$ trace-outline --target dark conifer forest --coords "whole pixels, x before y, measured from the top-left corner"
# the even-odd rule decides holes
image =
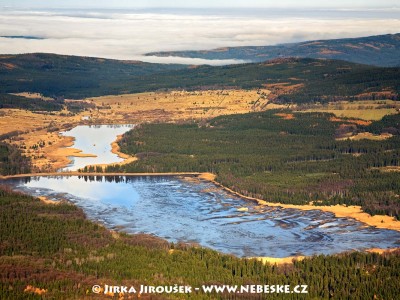
[[[30,173],[31,169],[31,164],[30,159],[22,155],[21,154],[21,150],[10,144],[2,142],[0,142],[0,174],[4,175],[25,174]]]
[[[57,205],[45,204],[34,198],[13,192],[5,188],[0,188],[0,293],[2,299],[104,299],[105,296],[92,293],[92,285],[99,284],[137,286],[141,284],[158,285],[172,285],[177,284],[195,286],[218,284],[245,285],[253,284],[308,285],[308,294],[264,294],[250,295],[193,293],[188,295],[153,295],[151,299],[175,298],[208,299],[228,299],[232,298],[245,299],[396,299],[400,292],[398,281],[400,269],[400,255],[396,252],[383,255],[353,252],[334,256],[316,256],[291,264],[279,266],[264,264],[255,260],[241,259],[209,250],[182,244],[173,245],[154,237],[143,235],[133,235],[111,233],[102,226],[86,220],[82,211],[71,204],[63,203]],[[36,293],[32,292],[32,287],[37,288]],[[142,295],[146,299],[151,296]]]

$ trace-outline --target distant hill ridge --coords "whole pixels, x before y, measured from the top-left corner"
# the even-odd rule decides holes
[[[158,52],[154,52],[145,54],[149,56],[172,56],[207,59],[234,59],[247,60],[250,62],[260,62],[283,57],[320,58],[343,60],[357,63],[388,67],[392,66],[400,66],[400,33],[395,34],[391,34],[354,38],[323,40],[308,41],[299,43],[281,44],[273,46],[255,46],[233,47],[227,47],[210,50],[192,51]]]
[[[222,89],[251,89],[266,88],[272,90],[269,99],[281,103],[298,103],[325,102],[342,100],[399,99],[400,89],[400,67],[378,67],[339,60],[304,58],[278,58],[265,62],[218,66],[195,66],[151,64],[140,62],[111,60],[96,58],[43,54],[38,53],[22,55],[0,55],[0,104],[6,107],[14,106],[18,103],[25,106],[24,102],[9,93],[31,92],[58,99],[81,99],[94,96],[123,94],[165,90],[191,90]],[[37,102],[33,108],[37,109]]]

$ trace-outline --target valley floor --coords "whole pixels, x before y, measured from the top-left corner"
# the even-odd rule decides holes
[[[273,104],[268,101],[269,90],[207,90],[190,92],[179,91],[106,96],[85,99],[84,101],[94,104],[96,108],[74,114],[68,111],[54,112],[47,113],[41,112],[36,113],[14,109],[2,109],[0,121],[0,135],[10,135],[8,141],[23,150],[24,154],[32,159],[35,174],[45,175],[60,174],[55,171],[66,166],[70,163],[69,156],[90,156],[90,154],[81,154],[79,149],[70,148],[73,144],[73,138],[59,135],[58,132],[70,129],[80,124],[116,124],[158,122],[172,123],[189,122],[205,122],[209,119],[220,115],[245,113],[271,109],[282,108],[283,106]],[[338,217],[351,217],[368,225],[387,229],[400,230],[400,222],[391,217],[378,215],[372,216],[363,212],[359,206],[345,206],[341,205],[329,206],[301,205],[294,205],[278,203],[271,203],[258,199],[246,197],[238,194],[242,197],[257,201],[261,205],[277,206],[307,210],[318,209],[335,214]],[[390,101],[366,101],[355,104],[346,102],[309,108],[305,111],[339,112],[341,117],[353,118],[358,117],[367,120],[379,118],[388,113],[395,113],[397,103]],[[131,163],[138,158],[120,152],[118,141],[120,137],[112,145],[113,152],[125,160],[121,164]],[[203,173],[200,177],[213,182],[218,185],[213,174]],[[200,174],[198,173],[179,173],[167,173],[171,175]],[[82,175],[77,172],[69,172],[68,175]],[[365,134],[364,138],[376,139],[375,135],[370,137]],[[288,118],[289,114],[281,114],[282,118]],[[340,122],[342,119],[336,118],[333,122]],[[106,175],[122,175],[118,173],[110,173]],[[232,193],[239,194],[224,187]],[[86,174],[87,175],[104,175],[100,174]]]

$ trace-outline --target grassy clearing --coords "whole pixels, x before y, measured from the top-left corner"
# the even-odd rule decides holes
[[[310,112],[323,112],[332,113],[336,116],[340,118],[351,118],[374,121],[382,119],[385,115],[396,114],[400,108],[400,103],[395,101],[389,100],[372,100],[368,101],[362,101],[354,102],[342,101],[334,103],[330,103],[325,105],[321,105],[319,104],[313,105],[303,111]]]
[[[91,120],[114,120],[140,122],[174,122],[184,120],[199,120],[211,118],[221,115],[245,113],[275,108],[277,106],[269,103],[267,97],[270,92],[267,90],[205,90],[203,91],[190,91],[153,92],[112,96],[105,96],[85,99],[88,101],[95,104],[98,109],[90,112]]]

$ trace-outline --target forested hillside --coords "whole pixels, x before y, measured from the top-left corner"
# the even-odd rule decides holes
[[[83,98],[91,96],[97,96],[111,94],[117,94],[131,91],[130,84],[138,78],[152,74],[185,68],[183,65],[153,64],[136,61],[122,61],[107,59],[72,56],[57,55],[53,54],[23,54],[21,55],[0,55],[0,93],[8,93],[31,92],[39,93],[49,97]],[[138,87],[135,84],[133,89]]]
[[[53,97],[80,99],[91,96],[132,93],[148,91],[183,89],[191,90],[225,88],[241,88],[246,89],[265,88],[272,89],[271,100],[283,103],[299,103],[365,99],[390,99],[397,100],[400,90],[400,68],[381,68],[333,60],[299,59],[280,59],[262,63],[234,65],[218,67],[206,66],[191,67],[174,65],[163,65],[79,57],[74,57],[44,54],[29,54],[31,55],[0,56],[0,94],[23,92],[34,92]]]
[[[308,41],[304,42],[287,44],[282,44],[274,46],[258,46],[228,47],[211,50],[191,51],[162,52],[148,53],[149,56],[171,56],[186,57],[208,59],[234,59],[247,60],[253,62],[260,62],[277,58],[290,57],[321,58],[344,60],[357,63],[388,67],[392,66],[400,66],[400,33],[396,34],[391,34],[365,37],[355,38],[324,40]]]
[[[131,172],[211,172],[217,174],[217,181],[240,193],[273,202],[297,204],[308,204],[311,200],[317,205],[345,204],[360,205],[367,212],[373,214],[386,214],[400,218],[400,172],[386,172],[385,168],[391,166],[400,167],[400,135],[384,140],[336,140],[335,137],[342,134],[343,128],[349,129],[355,133],[374,128],[376,132],[385,131],[385,120],[374,123],[368,127],[348,122],[331,122],[332,115],[319,113],[299,113],[291,115],[276,111],[267,112],[217,117],[204,126],[193,125],[156,124],[142,125],[127,133],[120,142],[122,151],[137,156],[140,160],[129,165],[108,167],[106,171]],[[398,123],[400,119],[400,114],[389,118]]]
[[[27,110],[35,112],[56,112],[65,109],[71,112],[78,112],[82,111],[86,109],[94,108],[94,105],[83,101],[77,101],[69,102],[65,101],[63,97],[54,97],[54,99],[48,99],[44,100],[42,96],[32,97],[27,98],[23,96],[10,94],[0,94],[0,109],[16,109]]]
[[[265,265],[255,260],[246,260],[220,254],[214,251],[182,245],[173,245],[159,239],[144,235],[131,235],[111,233],[103,227],[86,220],[82,211],[71,204],[49,205],[31,197],[0,189],[0,283],[0,293],[4,299],[104,299],[104,295],[96,295],[91,290],[93,285],[125,285],[138,287],[142,284],[161,285],[186,285],[197,286],[215,284],[251,284],[308,285],[308,294],[279,294],[279,299],[375,299],[395,299],[400,292],[400,287],[395,279],[400,277],[400,256],[396,253],[383,255],[359,253],[344,254],[336,256],[316,256],[291,265],[277,266]],[[244,299],[265,298],[272,295],[241,295],[193,293],[189,295],[176,295],[175,298],[206,299],[225,299],[229,297]],[[175,295],[152,295],[152,299],[161,299]],[[142,295],[145,300],[150,296]]]
[[[30,159],[22,155],[20,150],[15,147],[14,146],[0,141],[0,175],[4,175],[23,174],[30,173],[31,169],[31,163]]]
[[[7,94],[0,94],[0,108],[7,108],[24,109],[34,111],[59,111],[63,109],[64,100],[58,101],[53,100],[51,101],[45,101],[39,98],[28,99],[28,98],[15,95]]]

